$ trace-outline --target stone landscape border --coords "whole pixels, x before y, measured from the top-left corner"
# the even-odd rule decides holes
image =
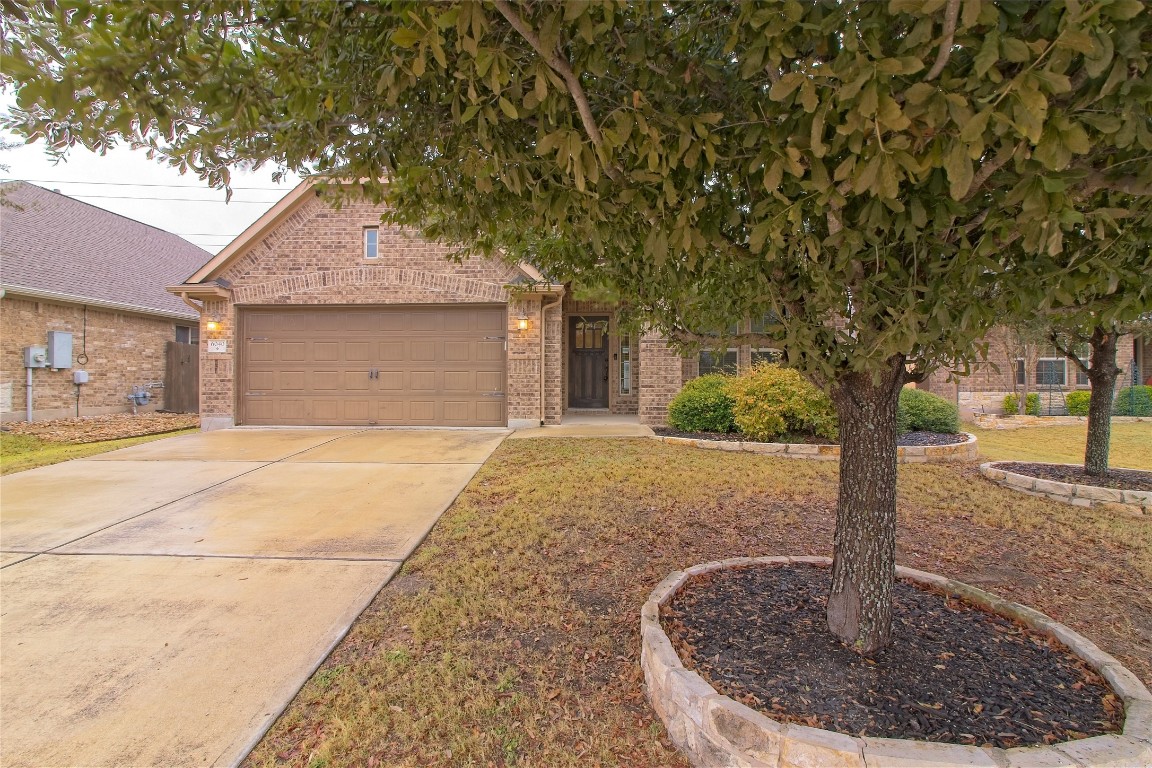
[[[979,468],[980,473],[999,485],[1032,495],[1045,497],[1068,504],[1085,507],[1098,506],[1138,515],[1152,513],[1152,492],[1123,490],[1054,481],[1037,478],[1003,469],[999,465],[1016,462],[1001,461],[982,463]],[[1082,467],[1078,464],[1068,464],[1063,466]]]
[[[810,563],[831,565],[829,557],[763,557],[731,559],[706,563],[669,574],[651,594],[641,611],[642,663],[648,697],[675,744],[695,766],[763,766],[767,768],[810,768],[817,765],[838,768],[1093,768],[1107,766],[1152,766],[1152,694],[1134,674],[1083,636],[1043,614],[971,586],[929,573],[898,566],[897,576],[936,587],[1058,639],[1104,677],[1125,706],[1126,717],[1122,734],[1092,737],[1048,746],[1001,749],[918,741],[853,736],[805,726],[781,723],[715,691],[700,675],[685,668],[660,624],[660,610],[691,577],[717,570],[764,564]]]
[[[837,461],[840,457],[840,446],[834,445],[771,443],[744,441],[711,440],[670,436],[654,435],[655,439],[670,445],[680,445],[712,450],[735,452],[745,452],[789,458],[829,461]],[[958,463],[975,461],[978,456],[977,438],[972,433],[963,433],[967,438],[964,442],[945,445],[917,446],[899,446],[897,450],[897,463]]]

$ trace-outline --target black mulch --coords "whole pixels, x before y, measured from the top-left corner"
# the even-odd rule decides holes
[[[1098,675],[1058,642],[956,599],[903,582],[895,584],[893,642],[873,659],[863,658],[832,637],[826,626],[825,610],[830,568],[794,564],[786,567],[759,566],[719,571],[689,580],[663,611],[663,625],[685,664],[705,677],[717,690],[781,721],[798,723],[848,734],[1009,748],[1045,744],[1121,731],[1123,705]]]
[[[1074,466],[1027,462],[1003,462],[996,464],[998,468],[1035,478],[1060,482],[1124,490],[1152,491],[1152,472],[1143,470],[1121,469],[1110,469],[1104,477],[1087,475],[1081,466]]]
[[[898,438],[898,446],[915,446],[948,445],[961,443],[969,438],[964,434],[950,434],[920,431],[903,433]],[[747,439],[740,433],[690,432],[680,431],[670,427],[654,427],[653,431],[660,436],[679,437],[702,440],[731,441],[743,441]],[[838,442],[818,436],[799,434],[780,436],[775,442],[801,444],[834,445]]]

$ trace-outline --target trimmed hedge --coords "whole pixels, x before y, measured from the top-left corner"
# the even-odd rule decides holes
[[[1040,402],[1039,393],[1028,393],[1026,404],[1025,415],[1039,416]],[[1002,406],[1005,414],[1009,415],[1018,414],[1018,409],[1019,399],[1017,395],[1009,394],[1003,398]]]
[[[717,432],[724,433],[734,430],[733,411],[733,400],[728,391],[730,377],[720,374],[708,374],[689,381],[669,404],[668,421],[671,426],[684,432]]]
[[[1121,389],[1116,395],[1114,402],[1114,414],[1120,416],[1152,416],[1152,387],[1145,385],[1138,385]]]
[[[957,406],[941,397],[932,393],[912,388],[905,388],[900,391],[897,419],[898,428],[901,433],[909,431],[926,431],[939,433],[954,434],[959,433],[959,419]]]
[[[1090,391],[1078,390],[1067,394],[1065,398],[1066,405],[1069,415],[1076,416],[1088,416],[1089,412],[1091,393]]]
[[[794,370],[770,363],[756,365],[751,371],[730,380],[729,391],[734,402],[733,417],[738,431],[755,441],[770,441],[779,436],[794,433],[817,435],[833,440],[838,439],[838,423],[831,399]]]

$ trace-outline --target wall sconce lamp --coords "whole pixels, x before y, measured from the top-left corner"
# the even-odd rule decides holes
[[[517,327],[520,332],[528,331],[529,326],[529,318],[525,315],[519,315],[517,322]]]
[[[209,331],[215,331],[219,329],[221,321],[219,314],[214,313],[209,318],[206,324],[206,329]]]

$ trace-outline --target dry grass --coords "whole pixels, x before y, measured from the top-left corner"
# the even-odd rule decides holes
[[[1029,427],[1012,430],[984,430],[969,425],[964,428],[978,437],[981,461],[1008,460],[1082,464],[1083,460],[1087,425]],[[1111,432],[1110,465],[1114,467],[1152,470],[1152,422],[1113,422]]]
[[[837,465],[684,448],[643,440],[509,440],[492,457],[399,575],[379,596],[246,761],[254,766],[503,766],[684,765],[644,700],[638,662],[638,611],[648,592],[671,570],[718,558],[742,555],[831,553]],[[972,467],[908,466],[900,468],[900,562],[974,582],[1045,611],[1081,630],[1144,677],[1152,678],[1152,523],[1146,519],[1122,518],[1013,493],[983,480]]]
[[[154,434],[96,442],[77,443],[46,440],[31,435],[0,433],[0,474],[8,474],[98,454],[195,431],[194,428],[160,434]]]

